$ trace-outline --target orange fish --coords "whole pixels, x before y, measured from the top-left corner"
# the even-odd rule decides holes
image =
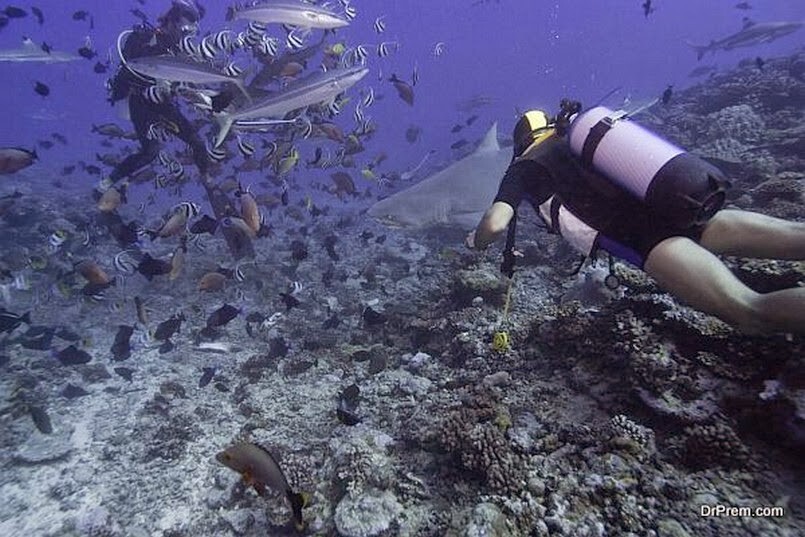
[[[85,278],[91,284],[102,286],[108,285],[111,283],[111,279],[105,271],[93,260],[84,260],[75,265],[75,270]]]
[[[109,187],[101,196],[97,205],[99,211],[106,213],[110,213],[116,210],[121,204],[125,202],[125,196],[123,187],[119,190],[114,187]]]
[[[291,487],[277,461],[266,448],[253,443],[245,442],[239,442],[216,454],[216,460],[225,466],[240,474],[246,484],[254,488],[260,496],[264,496],[268,487],[285,496],[291,506],[292,514],[292,520],[297,531],[303,531],[306,526],[302,513],[303,508],[309,504],[309,496],[304,493],[295,492]]]
[[[226,278],[224,275],[219,272],[207,272],[200,280],[198,286],[199,291],[212,292],[220,291],[224,289]]]
[[[255,198],[248,190],[243,190],[241,187],[236,193],[236,197],[239,197],[241,208],[241,216],[243,220],[255,235],[259,233],[262,219],[259,207]]]
[[[2,175],[14,173],[31,165],[38,157],[36,151],[31,151],[20,148],[13,147],[9,148],[0,148],[0,175]]]

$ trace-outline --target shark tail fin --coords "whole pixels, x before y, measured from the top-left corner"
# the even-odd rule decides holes
[[[226,138],[230,131],[234,121],[231,115],[226,113],[221,113],[214,117],[219,127],[218,134],[217,132],[215,143],[213,147],[216,148],[220,147]]]

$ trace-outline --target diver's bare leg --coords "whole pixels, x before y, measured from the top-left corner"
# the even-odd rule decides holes
[[[793,222],[749,211],[735,210],[721,210],[706,225],[700,244],[715,254],[732,255],[743,257],[794,260],[805,260],[805,222]]]
[[[663,241],[653,248],[648,256],[644,267],[646,272],[656,280],[661,287],[692,307],[720,318],[746,333],[761,333],[784,332],[805,334],[805,286],[762,294],[755,292],[740,281],[717,256],[690,239],[683,237],[672,237]]]

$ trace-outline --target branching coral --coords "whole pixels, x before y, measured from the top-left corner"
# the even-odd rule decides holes
[[[526,481],[522,458],[512,450],[511,444],[504,434],[507,413],[486,396],[480,395],[467,401],[464,406],[450,413],[443,422],[438,439],[441,446],[456,457],[463,467],[483,477],[493,491],[503,494],[514,494],[523,489]]]
[[[729,468],[738,468],[744,466],[749,458],[749,451],[732,428],[723,422],[704,425],[694,425],[685,429],[684,449],[682,455],[683,461],[690,467],[698,469],[719,466]]]

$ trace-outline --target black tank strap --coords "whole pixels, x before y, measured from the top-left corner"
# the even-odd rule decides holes
[[[592,167],[594,155],[602,139],[613,126],[614,122],[610,118],[606,117],[600,120],[592,127],[584,143],[582,150],[581,159],[584,165],[588,167]]]

